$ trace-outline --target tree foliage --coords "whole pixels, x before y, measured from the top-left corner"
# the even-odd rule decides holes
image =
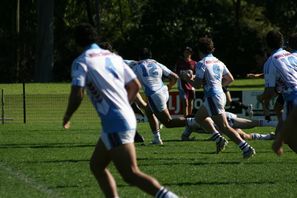
[[[297,29],[297,3],[293,0],[265,0],[261,1],[253,0],[146,0],[68,0],[60,1],[56,0],[54,15],[54,57],[53,80],[58,81],[69,80],[70,66],[73,59],[77,54],[76,48],[71,37],[71,28],[81,22],[88,22],[96,26],[101,37],[101,41],[107,41],[124,57],[130,59],[136,59],[138,50],[144,46],[152,48],[154,58],[172,68],[185,46],[190,46],[196,49],[196,42],[199,37],[205,35],[212,37],[216,48],[215,55],[226,63],[232,72],[237,76],[242,76],[255,68],[254,58],[259,48],[264,48],[263,39],[266,33],[272,29],[279,29],[286,37]],[[6,82],[29,81],[33,80],[36,55],[37,19],[36,0],[22,0],[20,6],[20,33],[16,34],[16,10],[17,0],[2,0],[1,12],[0,41],[2,47],[0,58],[0,82]],[[95,5],[99,1],[99,8]],[[198,59],[197,55],[193,57]]]

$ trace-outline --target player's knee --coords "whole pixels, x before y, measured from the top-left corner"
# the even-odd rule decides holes
[[[138,168],[132,168],[128,171],[122,172],[121,175],[124,181],[127,183],[131,185],[135,185],[135,184],[137,181],[136,177],[137,178],[139,174],[139,172],[140,172]]]

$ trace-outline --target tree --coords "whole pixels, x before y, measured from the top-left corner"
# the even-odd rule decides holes
[[[53,46],[54,40],[53,31],[54,25],[53,27],[54,15],[54,0],[46,0],[48,1],[37,0],[38,25],[37,41],[36,56],[36,60],[35,73],[34,78],[35,82],[50,82],[52,79],[53,57]]]

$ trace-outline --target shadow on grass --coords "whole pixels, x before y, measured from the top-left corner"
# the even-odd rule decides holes
[[[22,163],[25,162],[23,163],[30,164],[39,164],[46,163],[44,164],[51,163],[73,163],[88,162],[91,160],[87,159],[66,159],[68,160],[64,159],[66,160],[42,160],[26,161],[22,161]]]
[[[92,144],[82,144],[64,143],[45,143],[43,144],[2,144],[0,145],[0,149],[20,148],[31,148],[35,149],[44,148],[67,148],[84,147],[93,147],[96,145]]]
[[[240,182],[242,181],[237,181],[219,182],[207,182],[199,181],[197,182],[189,182],[171,183],[164,183],[163,185],[167,186],[171,186],[175,185],[180,186],[203,185],[211,185],[215,186],[224,185],[255,185],[253,184],[260,185],[275,184],[278,182],[272,181],[253,181],[245,182],[247,181]]]

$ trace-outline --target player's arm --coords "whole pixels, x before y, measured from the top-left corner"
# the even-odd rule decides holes
[[[136,96],[135,103],[142,109],[146,109],[144,108],[148,105],[147,104],[140,94],[139,91]]]
[[[134,78],[134,79],[128,82],[125,86],[126,90],[127,90],[128,98],[128,99],[131,105],[134,102],[137,96],[138,92],[141,87],[139,80],[136,78]]]
[[[275,91],[275,87],[265,87],[263,94],[258,96],[258,100],[262,101],[265,104],[269,104],[269,101],[275,97],[276,95],[277,97],[277,93]]]
[[[167,83],[168,90],[172,89],[173,85],[174,86],[178,79],[179,78],[177,74],[173,72],[171,72],[168,77],[169,81],[168,85]]]
[[[248,73],[247,76],[247,78],[260,78],[264,77],[264,73]]]
[[[204,83],[204,80],[203,79],[196,76],[194,79],[193,84],[193,86],[197,89],[202,88]]]
[[[231,84],[234,80],[233,75],[229,72],[225,74],[224,74],[222,78],[222,86],[225,87]]]
[[[63,122],[63,127],[65,128],[69,128],[70,126],[70,122],[69,124],[70,119],[75,111],[77,110],[80,105],[82,100],[83,100],[84,94],[84,88],[79,86],[73,86],[72,85],[70,94],[69,96],[68,103],[66,111],[64,115]]]

